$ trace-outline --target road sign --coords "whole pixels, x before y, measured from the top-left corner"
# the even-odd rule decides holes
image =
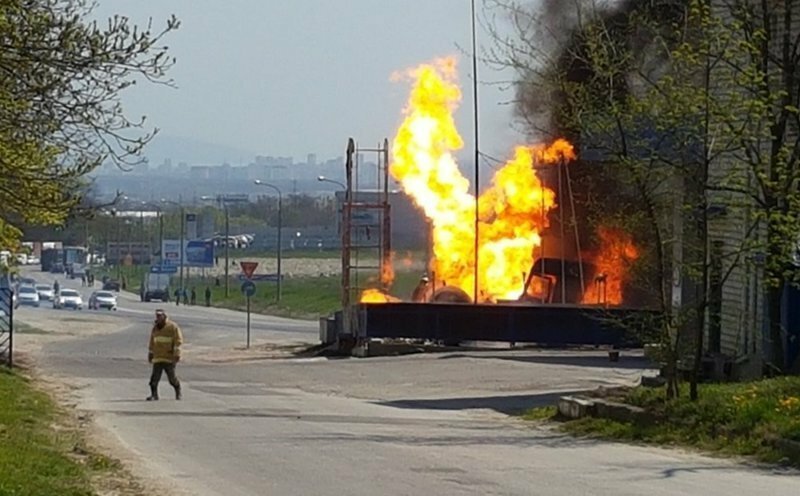
[[[246,281],[242,283],[241,290],[244,295],[248,297],[248,298],[253,296],[255,294],[256,290],[256,285],[251,281]]]
[[[246,280],[255,281],[269,281],[274,282],[278,280],[277,274],[254,274],[248,278],[245,274],[241,274],[237,278],[241,281],[248,281]]]
[[[241,269],[245,276],[249,279],[253,274],[258,266],[258,262],[242,261],[241,260],[240,265]]]
[[[161,274],[172,274],[177,273],[177,266],[150,266],[150,273]]]

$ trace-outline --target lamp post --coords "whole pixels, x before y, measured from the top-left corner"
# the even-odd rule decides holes
[[[179,286],[181,293],[184,288],[184,246],[185,228],[184,224],[185,220],[185,209],[183,205],[177,202],[164,199],[161,199],[161,202],[177,206],[180,210],[181,219],[180,224],[180,265]],[[163,260],[163,252],[162,254],[162,262]]]
[[[157,211],[158,216],[159,228],[158,247],[158,251],[160,254],[159,260],[159,264],[163,266],[163,253],[161,253],[163,249],[163,211],[160,205],[155,204],[143,201],[141,205],[146,206],[153,208]]]
[[[253,182],[257,185],[270,188],[277,192],[278,196],[278,228],[277,245],[278,243],[277,252],[277,293],[276,300],[280,302],[282,294],[282,274],[281,270],[282,248],[282,193],[280,189],[272,184],[266,183],[260,180],[256,180]]]
[[[326,182],[338,185],[339,186],[344,190],[348,189],[347,188],[343,183],[327,178],[324,176],[318,176],[317,179],[320,182]]]
[[[317,177],[317,181],[322,182],[326,182],[330,183],[335,184],[341,187],[346,194],[347,189],[346,185],[338,181],[327,178],[321,175]],[[342,225],[344,221],[343,214],[342,210],[342,218],[340,219],[339,232],[341,234],[343,227]]]

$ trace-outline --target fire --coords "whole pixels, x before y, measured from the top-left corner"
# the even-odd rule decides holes
[[[623,287],[628,278],[628,269],[631,263],[639,257],[638,250],[629,234],[617,228],[602,227],[597,231],[600,242],[599,250],[593,261],[597,269],[595,281],[591,281],[583,297],[583,303],[590,304],[605,303],[611,305],[620,305],[623,301]]]
[[[433,232],[433,269],[437,279],[473,295],[475,240],[474,234],[475,198],[470,192],[470,183],[460,172],[453,154],[464,145],[455,125],[453,115],[461,99],[461,92],[456,82],[455,59],[445,59],[416,67],[408,73],[415,80],[402,123],[393,141],[391,173],[431,221]],[[533,265],[535,248],[541,245],[540,233],[548,226],[547,213],[556,206],[554,192],[542,184],[532,166],[575,159],[573,147],[565,140],[561,139],[548,146],[517,146],[514,156],[494,176],[491,187],[479,197],[479,301],[519,298],[524,285],[524,274]]]
[[[362,303],[382,303],[399,302],[400,300],[378,289],[368,289],[363,291],[359,301]]]

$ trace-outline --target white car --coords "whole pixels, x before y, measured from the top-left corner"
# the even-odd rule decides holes
[[[61,289],[59,294],[53,301],[53,309],[60,309],[69,308],[77,310],[82,310],[83,306],[83,301],[79,291],[72,289]]]
[[[89,299],[88,308],[96,310],[102,309],[115,310],[117,309],[117,297],[112,292],[106,291],[94,291]]]
[[[17,291],[17,299],[16,306],[28,305],[36,307],[39,307],[40,303],[39,295],[35,287],[31,286],[20,286]]]
[[[54,297],[54,291],[52,287],[48,285],[44,284],[37,284],[35,287],[38,293],[40,301],[51,301]]]

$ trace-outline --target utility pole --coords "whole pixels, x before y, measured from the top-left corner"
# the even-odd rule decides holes
[[[281,269],[282,255],[282,193],[280,189],[272,184],[266,183],[260,180],[256,180],[253,182],[257,185],[270,188],[277,192],[278,196],[278,223],[277,227],[278,231],[277,236],[277,278],[276,301],[280,301],[282,297],[282,273]]]
[[[224,211],[225,219],[225,297],[227,298],[229,295],[229,269],[230,265],[229,258],[229,249],[230,245],[229,234],[229,214],[228,210],[227,205],[224,198],[220,197]]]

